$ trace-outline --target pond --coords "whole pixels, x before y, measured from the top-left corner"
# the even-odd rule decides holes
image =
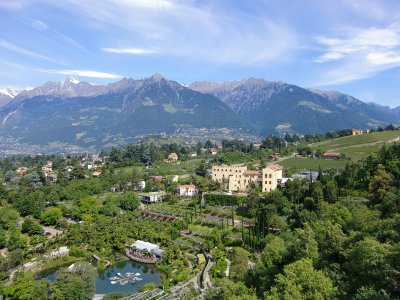
[[[119,262],[110,267],[105,270],[97,270],[96,273],[95,285],[96,283],[95,292],[97,294],[103,294],[120,292],[124,293],[135,292],[141,287],[147,283],[153,282],[158,285],[161,281],[162,274],[158,272],[154,266],[139,263],[129,260],[125,261]],[[140,273],[141,280],[134,283],[129,282],[123,285],[119,281],[112,280],[109,278],[114,278],[120,276],[125,276],[126,273]],[[39,274],[38,278],[46,278],[53,282],[56,278],[56,273],[58,268],[45,271]],[[110,283],[113,281],[114,284]]]

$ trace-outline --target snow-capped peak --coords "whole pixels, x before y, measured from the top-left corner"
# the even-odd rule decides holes
[[[0,88],[0,94],[2,94],[8,96],[12,98],[15,98],[19,93],[19,91],[17,90],[12,89],[8,88]]]

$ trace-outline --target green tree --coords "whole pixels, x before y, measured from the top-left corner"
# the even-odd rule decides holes
[[[58,193],[54,190],[53,190],[51,191],[50,191],[46,197],[46,198],[48,205],[54,206],[57,205],[57,204],[60,200]]]
[[[140,202],[139,198],[137,194],[133,192],[127,192],[120,196],[120,206],[122,209],[132,211],[138,208],[140,204]]]
[[[120,211],[120,210],[116,203],[112,201],[106,201],[102,207],[100,209],[100,213],[101,213],[107,216],[113,217],[117,215]]]
[[[49,299],[48,292],[49,287],[50,283],[49,281],[45,279],[37,280],[34,278],[32,273],[18,273],[15,275],[15,279],[12,284],[8,286],[4,286],[2,293],[5,297],[9,297],[12,299],[28,300],[45,299]]]
[[[45,225],[56,225],[59,220],[60,220],[62,216],[62,212],[60,208],[56,207],[49,207],[44,210],[41,215],[41,219]]]
[[[338,224],[334,224],[329,220],[320,220],[311,224],[311,225],[315,234],[315,238],[318,244],[319,252],[321,255],[320,264],[327,264],[331,261],[339,260],[341,256],[340,254],[344,247],[344,244],[346,240],[346,236],[343,232],[341,226]]]
[[[347,279],[350,284],[350,289],[352,293],[356,292],[358,288],[365,286],[373,287],[378,290],[387,287],[387,284],[385,280],[386,276],[386,272],[390,269],[389,262],[389,258],[392,253],[392,246],[385,243],[381,243],[374,238],[370,237],[367,237],[362,240],[357,242],[344,252],[346,260],[342,267],[346,270]]]
[[[214,288],[209,290],[205,297],[206,300],[256,300],[257,298],[253,290],[246,287],[243,282],[235,282],[225,279],[221,279],[218,283]]]
[[[327,201],[332,203],[337,201],[337,185],[335,181],[333,180],[329,180],[323,187],[324,199]]]
[[[0,208],[0,228],[2,228],[6,230],[8,230],[10,227],[15,226],[20,216],[18,212],[14,209],[10,207],[2,207],[4,208]]]
[[[35,222],[30,219],[25,219],[23,223],[22,224],[22,233],[26,233],[31,236],[35,235],[39,235],[43,234],[44,231],[41,225]]]
[[[317,299],[330,299],[334,297],[336,292],[336,288],[333,285],[332,281],[321,271],[314,269],[311,259],[302,259],[300,260],[285,266],[283,273],[276,276],[275,285],[270,291],[265,294],[265,298],[270,300],[275,299],[308,299],[312,300]]]
[[[236,247],[233,251],[233,259],[231,268],[230,273],[230,277],[234,279],[235,280],[244,281],[244,279],[247,273],[248,269],[248,265],[250,253],[242,248]]]
[[[90,196],[79,200],[78,204],[74,209],[73,214],[79,218],[80,218],[84,215],[89,215],[93,217],[97,215],[99,211],[99,203],[96,197]]]
[[[315,236],[314,232],[310,226],[307,223],[304,229],[296,229],[295,232],[296,241],[293,247],[293,254],[295,259],[308,258],[315,262],[318,260],[319,255],[318,248],[318,244],[316,240],[315,241]]]
[[[20,234],[19,230],[16,228],[15,228],[9,231],[9,238],[7,243],[7,247],[9,251],[11,251],[19,249],[25,249],[27,246],[27,237]]]
[[[84,169],[80,166],[75,166],[71,172],[70,173],[70,178],[73,179],[84,179],[85,177],[85,173]]]
[[[66,299],[75,300],[92,299],[95,292],[95,277],[94,270],[93,266],[89,263],[85,262],[79,262],[74,264],[73,270],[62,270],[57,273],[57,277],[52,287],[52,294],[51,299],[56,300],[62,300]]]
[[[207,167],[205,161],[202,161],[199,165],[196,170],[196,175],[200,176],[205,177],[208,175]]]
[[[285,241],[282,237],[273,235],[268,235],[266,239],[266,245],[264,249],[261,254],[261,261],[257,263],[255,268],[248,273],[247,279],[248,285],[256,287],[258,295],[261,296],[265,292],[269,290],[273,285],[275,276],[281,272],[282,272],[283,266],[288,262],[289,251]]]
[[[4,230],[0,229],[0,249],[2,249],[6,247],[7,243],[7,239],[6,232]]]
[[[369,191],[371,195],[371,199],[373,204],[377,204],[381,202],[389,193],[392,189],[393,176],[385,170],[384,166],[380,164],[376,167],[375,174],[371,180],[369,186]]]

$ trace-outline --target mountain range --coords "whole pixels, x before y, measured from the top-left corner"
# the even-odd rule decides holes
[[[48,82],[31,90],[17,91],[5,88],[0,89],[0,135],[9,135],[29,144],[50,144],[65,143],[88,147],[98,148],[124,144],[149,134],[171,133],[184,129],[189,129],[194,133],[205,128],[227,128],[235,132],[246,132],[258,135],[292,133],[320,133],[333,130],[349,128],[377,128],[391,123],[400,124],[400,107],[393,109],[372,103],[365,103],[351,96],[337,92],[308,89],[281,82],[270,82],[263,79],[250,78],[237,81],[229,81],[220,83],[210,82],[195,82],[187,86],[168,80],[158,73],[148,78],[138,80],[125,78],[109,85],[96,85],[71,77],[62,82]]]
[[[183,127],[204,128],[245,128],[246,124],[224,103],[210,94],[202,94],[167,79],[156,73],[152,77],[141,80],[125,79],[103,87],[71,78],[62,83],[54,82],[48,82],[41,86],[28,91],[21,92],[11,101],[0,109],[0,134],[18,137],[24,142],[32,144],[50,144],[65,143],[97,148],[123,144],[149,134],[170,133]]]
[[[271,82],[261,79],[249,78],[238,81],[229,81],[220,83],[210,82],[195,82],[189,85],[190,88],[203,93],[210,93],[223,101],[245,120],[253,125],[259,134],[264,135],[271,133],[321,133],[338,129],[355,128],[376,128],[391,123],[399,124],[399,108],[393,110],[374,104],[368,104],[348,95],[333,91],[324,91],[302,88],[295,85],[279,82]]]

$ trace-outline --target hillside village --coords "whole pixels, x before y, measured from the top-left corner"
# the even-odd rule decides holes
[[[36,286],[38,293],[50,293],[47,286],[61,294],[64,286],[70,284],[59,280],[41,285],[43,279],[32,281],[29,276],[41,274],[48,268],[55,268],[54,274],[63,274],[66,265],[68,274],[56,278],[74,278],[80,268],[95,266],[100,270],[112,268],[127,260],[140,264],[152,264],[161,275],[160,282],[147,288],[175,298],[191,299],[195,297],[219,299],[221,291],[230,297],[244,289],[251,299],[259,298],[264,292],[273,293],[275,275],[286,274],[283,266],[270,276],[269,284],[259,281],[267,265],[260,257],[270,255],[277,244],[284,244],[288,249],[289,265],[304,264],[310,277],[320,274],[327,283],[327,290],[318,292],[336,295],[335,286],[347,289],[309,261],[323,259],[329,267],[337,263],[336,255],[342,255],[349,264],[355,259],[333,248],[329,234],[334,230],[356,248],[347,248],[347,251],[362,251],[370,243],[391,250],[384,255],[391,268],[398,268],[390,260],[395,251],[395,237],[386,236],[372,243],[369,237],[355,241],[351,240],[351,231],[367,234],[358,222],[357,214],[376,214],[384,207],[390,211],[380,222],[392,221],[387,230],[395,227],[396,205],[391,202],[392,193],[396,193],[398,172],[390,166],[397,165],[399,158],[398,146],[399,130],[354,135],[349,131],[334,139],[315,135],[311,140],[289,136],[282,138],[270,136],[257,144],[249,144],[239,141],[208,142],[194,146],[185,146],[174,143],[155,145],[153,141],[95,154],[29,157],[13,157],[0,160],[1,179],[0,192],[0,273],[3,279],[1,288],[4,295],[15,295],[20,285],[30,282]],[[140,286],[140,276],[118,271],[121,275],[113,275],[110,291],[129,284]],[[360,156],[356,161],[349,151],[357,146],[359,142],[373,144],[373,157]],[[356,290],[346,290],[353,295],[358,293],[363,280],[357,271],[345,264],[342,268],[345,275],[354,278]],[[332,217],[333,212],[347,209],[349,221],[339,226],[339,221]],[[396,295],[396,291],[390,283],[380,283],[387,292]],[[375,143],[378,138],[386,138],[387,144]],[[380,178],[389,178],[382,190]],[[82,290],[93,296],[95,292],[93,285],[90,290]],[[379,219],[367,217],[361,222],[371,222]],[[302,252],[312,245],[313,253]],[[302,241],[295,247],[292,240]],[[225,284],[233,285],[233,288],[224,288]]]

